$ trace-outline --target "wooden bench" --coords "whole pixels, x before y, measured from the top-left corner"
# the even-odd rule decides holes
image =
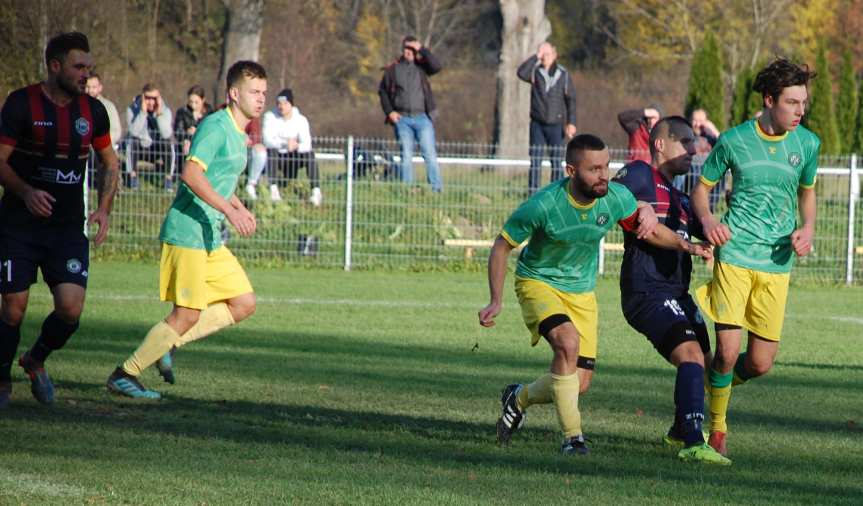
[[[485,248],[489,249],[494,245],[494,240],[464,239],[447,239],[443,241],[444,247],[459,247],[464,248],[464,257],[465,261],[471,260],[474,256],[477,249]],[[622,243],[606,243],[604,245],[604,251],[618,251],[622,252],[624,249]],[[527,244],[527,240],[518,246],[515,250],[521,250]]]

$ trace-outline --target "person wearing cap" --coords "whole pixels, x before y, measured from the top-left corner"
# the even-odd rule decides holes
[[[618,120],[621,126],[628,135],[628,146],[627,163],[636,160],[641,160],[649,164],[651,163],[651,157],[649,147],[649,139],[650,131],[662,116],[661,109],[656,105],[651,104],[647,108],[627,110],[618,114]]]
[[[282,200],[275,175],[279,173],[285,174],[288,179],[295,178],[300,167],[306,168],[311,188],[309,200],[314,206],[320,206],[322,202],[318,169],[313,151],[309,120],[294,105],[294,96],[291,89],[285,88],[277,96],[275,109],[266,112],[263,117],[263,141],[268,150],[270,187],[271,199],[275,201]]]
[[[402,54],[399,59],[386,67],[378,91],[381,104],[387,123],[392,124],[401,149],[401,180],[412,184],[414,175],[412,161],[415,138],[419,141],[421,153],[426,165],[427,179],[434,192],[442,192],[442,186],[435,145],[435,134],[433,120],[436,115],[436,107],[429,80],[429,76],[436,74],[442,69],[442,65],[436,57],[413,36],[405,36],[402,42]]]

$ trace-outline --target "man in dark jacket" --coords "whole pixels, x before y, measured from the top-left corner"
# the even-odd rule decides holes
[[[561,179],[563,172],[561,164],[565,138],[573,138],[576,132],[575,88],[569,73],[564,67],[556,63],[557,56],[556,49],[550,44],[545,42],[539,46],[537,53],[529,58],[518,67],[517,74],[520,79],[531,84],[530,131],[530,149],[531,165],[529,173],[529,190],[531,195],[538,189],[541,178],[541,165],[545,149],[549,149],[549,158],[552,166],[551,175],[551,182]]]
[[[397,61],[387,66],[379,87],[379,95],[383,111],[386,115],[386,121],[394,126],[395,133],[401,148],[401,179],[409,184],[413,181],[412,159],[415,139],[419,141],[422,156],[426,164],[428,182],[436,193],[442,191],[442,184],[436,155],[434,126],[432,121],[437,111],[428,77],[440,71],[442,67],[438,59],[413,36],[405,36],[402,45],[403,53]]]

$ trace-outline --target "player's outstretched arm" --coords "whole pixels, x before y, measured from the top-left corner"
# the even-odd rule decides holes
[[[193,160],[188,160],[184,165],[180,179],[188,186],[191,191],[209,205],[226,216],[228,220],[241,236],[249,236],[255,231],[255,219],[245,208],[239,209],[234,207],[231,203],[216,192],[204,174],[204,168]]]
[[[107,236],[109,228],[109,216],[113,208],[113,202],[119,187],[119,160],[111,145],[98,151],[102,164],[97,175],[98,187],[99,206],[88,218],[89,222],[98,225],[98,230],[93,242],[98,246],[102,244]]]
[[[713,259],[712,249],[709,245],[697,243],[692,243],[681,236],[663,224],[658,224],[653,233],[645,237],[644,240],[652,245],[665,249],[680,251],[693,255],[699,256],[706,260]]]
[[[714,217],[710,209],[709,200],[709,195],[711,187],[700,181],[691,193],[691,200],[692,208],[696,216],[701,222],[705,237],[713,246],[720,246],[731,239],[731,233],[729,228]]]
[[[490,303],[478,312],[480,326],[491,327],[495,325],[494,318],[500,313],[502,306],[502,300],[503,288],[506,274],[508,257],[514,248],[506,239],[499,235],[495,241],[490,254],[488,264],[488,279],[490,294]]]
[[[815,229],[816,213],[816,193],[814,188],[800,188],[798,191],[798,203],[802,226],[793,232],[791,236],[792,245],[795,251],[798,256],[805,256],[811,252]]]
[[[12,167],[8,163],[9,158],[14,150],[14,147],[6,144],[0,144],[0,185],[4,186],[4,191],[12,192],[20,197],[24,202],[28,210],[35,216],[45,218],[50,217],[52,213],[52,205],[55,199],[50,193],[36,189],[29,185],[17,175]]]

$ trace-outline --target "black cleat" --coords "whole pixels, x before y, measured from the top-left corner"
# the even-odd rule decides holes
[[[524,386],[520,384],[512,384],[505,387],[501,395],[502,411],[501,415],[497,423],[497,439],[499,444],[504,445],[508,444],[511,438],[512,434],[522,427],[525,421],[526,414],[518,407],[517,400],[517,396]]]
[[[567,439],[563,443],[561,449],[562,454],[567,455],[589,455],[590,450],[586,443],[587,443],[587,439],[583,435],[579,435]]]

